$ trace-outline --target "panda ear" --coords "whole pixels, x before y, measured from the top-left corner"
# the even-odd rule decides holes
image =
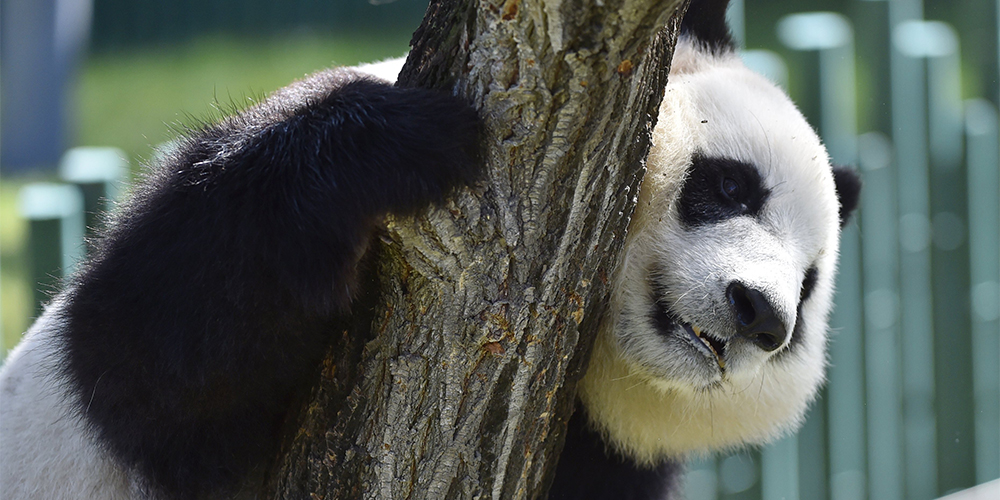
[[[726,21],[726,13],[729,0],[692,0],[682,21],[681,32],[693,37],[704,44],[713,52],[718,53],[731,52],[735,50],[735,44]]]
[[[840,205],[839,217],[841,228],[845,226],[851,215],[858,206],[862,184],[860,177],[856,171],[850,167],[838,165],[833,165],[833,172],[837,195]]]

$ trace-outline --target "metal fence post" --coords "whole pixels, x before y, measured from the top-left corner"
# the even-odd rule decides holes
[[[782,58],[777,54],[768,50],[745,50],[739,53],[745,65],[751,70],[764,76],[783,89],[787,92],[789,75],[787,66]]]
[[[718,490],[719,486],[718,467],[714,457],[709,457],[691,460],[687,465],[687,471],[684,477],[684,498],[687,500],[716,500],[720,497]]]
[[[20,215],[29,221],[29,239],[27,247],[30,264],[30,281],[33,287],[35,316],[40,314],[42,307],[61,283],[61,278],[72,273],[83,252],[83,197],[75,186],[61,184],[33,183],[25,186],[20,190],[18,202]]]
[[[62,179],[77,186],[83,195],[86,230],[89,235],[100,227],[102,215],[110,209],[112,202],[119,196],[119,185],[128,170],[128,166],[125,153],[121,149],[106,147],[79,147],[71,149],[64,154],[59,165],[59,174]]]
[[[931,254],[934,306],[934,335],[935,387],[942,389],[935,391],[938,495],[975,485],[975,433],[971,319],[969,315],[969,295],[970,291],[966,172],[964,161],[964,112],[961,94],[961,65],[958,33],[944,22],[926,21],[925,30],[935,30],[939,52],[928,54],[928,119],[931,187],[932,241]]]
[[[907,496],[916,500],[975,485],[974,432],[970,319],[968,314],[969,272],[966,231],[966,183],[962,160],[963,131],[958,36],[950,26],[942,22],[910,20],[896,26],[893,33],[894,46],[902,57],[915,61],[923,74],[925,60],[927,74],[914,75],[925,79],[907,85],[926,85],[925,99],[913,107],[927,111],[923,116],[910,116],[925,129],[918,131],[913,123],[899,123],[900,139],[907,142],[914,159],[922,160],[923,169],[909,171],[904,185],[901,176],[900,195],[903,229],[911,231],[903,234],[903,261],[911,267],[902,274],[904,281],[912,271],[920,281],[912,283],[912,290],[904,284],[904,292],[931,306],[932,312],[907,311],[904,315],[904,324],[915,312],[928,322],[906,327],[907,341],[903,344],[911,362],[904,365],[906,394]],[[901,169],[910,166],[901,161]]]
[[[718,461],[718,475],[721,500],[753,500],[762,498],[761,463],[761,457],[762,453],[756,450],[746,450],[746,451],[730,454]]]
[[[919,4],[919,0],[857,1],[854,6],[859,60],[868,76],[862,94],[865,98],[860,107],[860,121],[868,132],[858,137],[858,163],[863,173],[864,187],[861,194],[861,209],[858,215],[861,233],[864,345],[863,362],[865,377],[862,387],[865,399],[866,447],[855,461],[861,468],[859,472],[845,471],[833,473],[831,489],[834,500],[859,498],[903,500],[905,479],[903,435],[903,361],[900,311],[899,254],[897,200],[897,165],[894,161],[893,145],[887,134],[892,134],[893,110],[902,103],[893,96],[893,55],[889,41],[894,17],[920,15],[906,10]]]
[[[799,437],[800,492],[803,498],[824,499],[833,493],[832,478],[835,474],[840,484],[838,491],[855,491],[864,489],[864,396],[861,285],[861,259],[857,226],[849,225],[841,236],[841,254],[835,309],[831,322],[831,334],[829,382],[823,398],[813,409]],[[805,99],[818,102],[817,115],[809,117],[817,124],[833,161],[840,164],[854,164],[857,157],[857,128],[853,31],[849,21],[843,15],[827,12],[791,14],[778,22],[778,34],[782,44],[794,50],[815,53],[818,60],[818,89]],[[771,475],[765,474],[766,484]]]
[[[904,489],[895,498],[925,499],[932,498],[937,489],[936,428],[934,409],[933,297],[932,293],[929,154],[927,148],[927,104],[926,71],[924,62],[915,51],[925,41],[919,36],[922,32],[906,28],[920,22],[911,19],[894,24],[892,56],[893,138],[897,163],[900,254],[900,324],[906,340],[902,342],[903,404]],[[877,464],[879,451],[873,447],[871,463]],[[873,498],[881,498],[875,492],[873,483]]]
[[[867,468],[861,468],[862,474],[867,473],[867,481],[861,483],[861,494],[856,497],[876,499],[879,492],[902,493],[903,470],[902,463],[902,391],[899,313],[897,217],[896,181],[891,142],[882,132],[869,132],[859,136],[859,162],[864,178],[859,219],[862,231],[864,326],[864,356],[867,415],[867,450],[861,450],[867,459]],[[852,498],[846,490],[839,499]]]
[[[745,10],[745,4],[744,0],[731,0],[728,5],[726,18],[732,37],[738,48],[742,48],[746,47]]]
[[[967,138],[969,245],[971,277],[972,344],[975,400],[975,424],[976,482],[983,483],[1000,477],[1000,362],[1000,246],[1000,151],[997,108],[984,98],[966,101],[965,125]]]

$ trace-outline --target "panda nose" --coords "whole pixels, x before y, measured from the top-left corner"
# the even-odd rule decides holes
[[[738,334],[746,338],[762,349],[769,352],[777,349],[783,345],[788,335],[786,326],[777,316],[772,305],[759,290],[749,288],[740,282],[734,281],[727,288],[726,295],[728,299],[736,321],[736,329]]]

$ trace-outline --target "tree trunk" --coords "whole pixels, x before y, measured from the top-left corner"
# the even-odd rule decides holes
[[[269,487],[276,498],[496,498],[542,498],[552,478],[580,377],[607,298],[608,286],[634,205],[680,19],[684,0],[432,0],[400,78],[400,84],[448,88],[472,101],[484,117],[484,181],[459,193],[445,206],[432,208],[416,218],[389,218],[387,231],[373,242],[366,262],[375,282],[371,295],[358,299],[351,325],[344,325],[289,436],[286,448],[270,474]]]

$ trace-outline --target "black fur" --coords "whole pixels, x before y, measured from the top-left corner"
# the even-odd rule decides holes
[[[833,165],[833,172],[837,195],[840,205],[839,214],[840,224],[842,228],[846,225],[849,220],[851,215],[858,206],[860,198],[860,193],[862,186],[862,182],[857,172],[849,167],[837,165]]]
[[[176,499],[215,498],[230,494],[264,469],[277,450],[279,430],[291,399],[302,389],[324,353],[332,326],[348,310],[356,284],[356,267],[372,230],[386,212],[405,214],[442,199],[453,187],[475,180],[479,170],[476,158],[478,121],[474,110],[451,96],[428,90],[399,88],[361,78],[348,70],[326,70],[277,92],[261,104],[188,137],[139,188],[95,248],[94,257],[77,276],[66,294],[64,342],[80,412],[101,442],[124,467],[138,471],[151,491]]]
[[[714,53],[720,53],[734,51],[736,46],[726,22],[726,11],[730,0],[692,0],[682,22],[681,29],[682,33],[693,37],[703,43]]]
[[[800,289],[800,304],[806,301],[812,294],[818,279],[818,268],[814,265],[807,270]]]
[[[757,216],[771,192],[764,186],[759,171],[751,165],[734,159],[713,157],[706,157],[700,154],[695,154],[680,196],[679,210],[682,223],[690,227],[695,227],[719,222],[741,215]],[[735,186],[737,195],[731,195],[723,188],[727,185]]]
[[[806,272],[801,285],[800,292],[800,298],[797,305],[796,314],[797,320],[790,339],[788,348],[778,353],[777,357],[783,357],[796,350],[803,340],[803,334],[805,327],[805,320],[803,316],[803,308],[804,304],[811,296],[818,281],[818,268],[812,265]]]
[[[557,467],[554,481],[549,492],[549,500],[643,500],[672,498],[671,494],[678,492],[683,469],[679,463],[666,461],[656,467],[646,468],[638,466],[630,459],[622,457],[608,448],[599,434],[588,427],[586,413],[579,407],[568,423],[566,442]]]

